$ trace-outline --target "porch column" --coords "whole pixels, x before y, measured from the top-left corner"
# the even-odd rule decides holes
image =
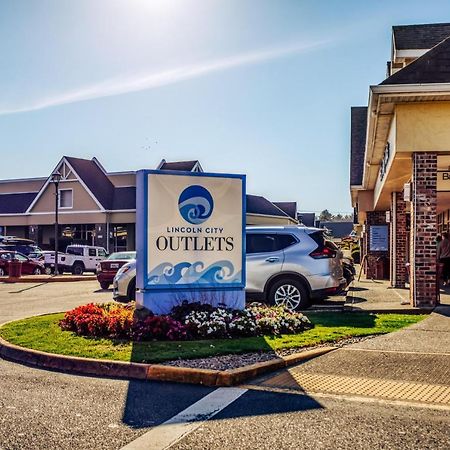
[[[404,288],[407,280],[406,264],[407,252],[407,236],[406,213],[406,203],[403,197],[403,192],[393,192],[391,196],[391,213],[390,236],[390,264],[391,272],[390,276],[391,286],[399,288]]]
[[[410,241],[411,251],[411,269],[410,294],[411,304],[416,307],[427,306],[435,306],[437,302],[436,257],[437,251],[435,241],[437,234],[437,153],[413,153],[412,160],[413,165],[411,215],[411,237]]]

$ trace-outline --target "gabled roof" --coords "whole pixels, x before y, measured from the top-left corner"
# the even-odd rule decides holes
[[[273,202],[274,205],[283,211],[289,216],[295,220],[297,220],[297,203],[295,202]]]
[[[188,171],[192,171],[195,169],[200,168],[200,171],[202,171],[200,164],[198,160],[186,161],[167,162],[163,159],[158,167],[159,170],[165,170]]]
[[[409,25],[393,26],[393,36],[395,44],[395,48],[398,50],[423,49],[430,49],[445,39],[450,36],[450,23],[440,23],[438,24],[429,24]]]
[[[298,219],[300,223],[306,226],[314,227],[315,225],[316,220],[315,219],[315,213],[304,212],[300,212],[298,215]]]
[[[0,214],[18,214],[25,213],[32,202],[38,193],[39,192],[31,192],[29,193],[16,193],[0,194]]]
[[[90,160],[65,156],[65,160],[72,166],[76,173],[100,203],[104,209],[112,209],[114,196],[114,186],[104,172],[94,160]]]
[[[252,214],[268,215],[284,217],[289,217],[287,214],[264,197],[247,194],[246,197],[246,209],[247,213]]]
[[[353,222],[349,221],[345,222],[324,222],[320,221],[320,227],[326,228],[329,230],[333,237],[337,238],[341,238],[349,235],[353,229]]]
[[[406,84],[450,83],[450,37],[447,38],[420,57],[402,69],[392,75],[382,82],[381,85]]]
[[[367,107],[363,106],[351,107],[351,143],[350,172],[350,186],[357,186],[362,185],[363,177],[366,136],[367,124]]]

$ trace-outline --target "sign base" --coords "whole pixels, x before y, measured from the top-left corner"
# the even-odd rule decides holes
[[[169,314],[173,307],[179,305],[185,301],[189,303],[198,302],[211,305],[215,307],[221,306],[228,308],[241,310],[245,308],[245,302],[246,298],[244,289],[210,290],[198,290],[180,289],[175,292],[173,290],[169,291],[161,291],[149,290],[136,292],[136,302],[142,305],[157,315],[165,314]]]

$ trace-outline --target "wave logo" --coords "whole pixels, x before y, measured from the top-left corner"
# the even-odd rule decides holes
[[[209,191],[203,187],[198,185],[193,185],[186,188],[179,197],[178,206],[181,216],[188,222],[192,224],[200,224],[206,221],[212,214],[214,206],[214,201]]]

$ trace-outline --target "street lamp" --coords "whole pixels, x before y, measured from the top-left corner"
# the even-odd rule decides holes
[[[55,244],[55,267],[54,274],[57,275],[59,274],[58,265],[58,219],[59,197],[59,184],[62,177],[60,173],[57,171],[52,174],[51,179],[55,186],[55,226],[54,230]]]

